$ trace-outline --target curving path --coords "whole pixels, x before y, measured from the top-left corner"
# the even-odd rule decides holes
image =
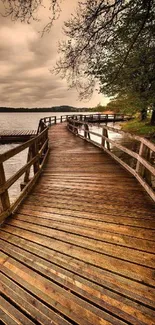
[[[155,209],[154,205],[137,181],[118,164],[98,148],[69,133],[64,124],[58,124],[49,130],[51,151],[43,173],[35,187],[14,216],[7,219],[1,230],[1,288],[2,294],[0,298],[1,309],[0,314],[1,324],[14,325],[18,324],[67,325],[107,325],[112,324],[123,325],[127,324],[142,325],[153,325],[155,318],[154,308],[155,302],[154,288],[155,282],[154,257]]]

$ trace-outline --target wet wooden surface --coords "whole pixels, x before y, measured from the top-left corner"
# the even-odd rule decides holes
[[[142,325],[153,325],[155,320],[154,305],[155,300],[154,289],[155,270],[154,257],[155,206],[136,180],[119,165],[98,148],[76,137],[67,131],[64,124],[52,127],[50,131],[50,143],[51,149],[47,164],[42,175],[34,189],[13,217],[7,219],[1,230],[1,288],[2,294],[0,300],[2,324],[19,324],[66,325],[70,324],[89,325],[129,324]]]
[[[9,130],[5,130],[0,132],[0,143],[3,144],[18,142],[25,142],[29,140],[31,138],[36,136],[37,135],[37,131],[35,130],[13,130],[10,132]]]

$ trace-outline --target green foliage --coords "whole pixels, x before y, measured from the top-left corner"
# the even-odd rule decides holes
[[[60,50],[62,54],[62,58],[57,63],[56,71],[61,72],[63,76],[67,77],[68,81],[72,86],[76,86],[82,97],[89,96],[92,92],[96,78],[100,83],[100,91],[109,96],[115,96],[118,94],[136,92],[138,97],[143,96],[144,107],[154,93],[154,79],[152,72],[154,65],[154,60],[155,18],[155,0],[122,0],[124,1],[113,0],[109,1],[105,0],[87,0],[83,2],[79,2],[76,15],[71,17],[65,24],[64,32],[69,39],[60,45]],[[83,81],[87,77],[87,83]]]
[[[107,108],[99,103],[97,106],[92,109],[94,113],[95,112],[104,112],[106,109]]]
[[[147,121],[143,122],[138,119],[134,119],[134,120],[129,121],[125,123],[122,123],[122,130],[131,133],[136,134],[142,136],[146,136],[150,138],[151,138],[155,137],[155,126],[151,126],[149,122],[150,121]]]
[[[118,96],[110,101],[107,105],[107,109],[109,109],[116,112],[128,114],[134,114],[137,112],[141,111],[143,104],[142,99],[138,97],[136,93],[132,94],[130,93],[128,94],[118,95]]]

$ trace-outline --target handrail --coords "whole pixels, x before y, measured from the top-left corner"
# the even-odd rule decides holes
[[[44,125],[45,125],[50,127],[55,124],[60,123],[66,122],[68,117],[72,116],[70,115],[63,115],[59,117],[55,116],[51,116],[45,117],[41,119],[40,118],[37,134],[40,130],[40,125],[43,121]]]
[[[122,121],[128,120],[132,118],[132,116],[131,115],[117,114],[96,114],[92,113],[94,114],[86,114],[82,115],[82,114],[63,115],[59,117],[55,116],[51,116],[45,117],[40,120],[40,123],[42,122],[47,126],[51,126],[57,123],[59,123],[66,122],[68,118],[73,118],[74,120],[83,121],[88,121],[90,120],[94,122],[95,123],[100,123],[105,121],[106,124],[109,121],[116,122],[121,120]],[[38,129],[38,133],[40,129],[40,124],[39,124]]]
[[[18,206],[32,187],[38,178],[40,174],[46,159],[49,151],[48,144],[48,128],[42,120],[40,123],[39,121],[40,129],[37,136],[21,145],[10,150],[0,155],[0,197],[1,201],[0,214],[0,223],[8,216],[16,210]],[[12,176],[7,180],[6,179],[4,167],[4,162],[8,161],[11,158],[20,153],[27,148],[28,150],[27,163],[21,168]],[[8,190],[24,173],[24,182],[21,186],[21,192],[18,198],[11,205]],[[30,179],[30,170],[33,165],[33,175]]]
[[[78,114],[70,116],[72,118],[75,120],[87,122],[94,123],[99,123],[106,122],[104,123],[113,122],[129,120],[133,118],[131,115],[119,114],[118,113],[114,114],[98,113],[96,114],[92,113],[94,114],[87,114],[81,115],[83,114]]]
[[[132,174],[139,182],[154,201],[155,201],[155,193],[154,189],[155,177],[155,145],[146,139],[142,137],[130,134],[116,128],[104,125],[100,126],[100,131],[102,128],[102,134],[90,130],[91,124],[83,119],[68,117],[67,121],[68,125],[68,129],[74,134],[97,146],[106,152]],[[109,138],[109,131],[127,136],[138,143],[138,153],[113,140]],[[116,155],[115,150],[114,152],[113,147],[117,148],[117,149],[132,158],[132,162],[133,166],[131,166],[125,161]],[[91,135],[99,138],[101,140],[97,142],[93,139],[92,139]]]
[[[48,143],[48,128],[53,125],[60,122],[61,123],[67,121],[68,115],[63,115],[59,117],[53,116],[45,117],[39,120],[37,134],[34,138],[29,140],[21,145],[18,146],[0,155],[0,224],[8,216],[13,213],[14,213],[18,206],[29,192],[37,180],[41,172],[49,152]],[[6,179],[4,167],[4,163],[13,157],[25,150],[28,149],[27,159],[27,163],[22,167],[13,175],[7,180]],[[21,192],[18,198],[11,204],[8,190],[19,178],[24,175],[24,181],[21,185]],[[33,171],[31,170],[33,167]]]

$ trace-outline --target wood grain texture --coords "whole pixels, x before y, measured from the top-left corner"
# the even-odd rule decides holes
[[[23,142],[27,141],[32,138],[36,136],[37,135],[37,131],[35,130],[14,130],[10,132],[9,130],[5,130],[0,132],[0,143],[3,144],[18,142]]]
[[[155,283],[154,255],[155,249],[154,237],[155,229],[155,208],[154,204],[136,180],[129,174],[116,162],[98,148],[71,134],[63,123],[54,126],[49,130],[50,146],[50,153],[42,174],[35,187],[22,204],[15,215],[7,219],[1,228],[1,237],[0,241],[1,253],[0,259],[1,267],[1,302],[0,318],[3,324],[71,325],[132,325],[153,325],[155,317],[154,307],[155,301],[154,287]]]

